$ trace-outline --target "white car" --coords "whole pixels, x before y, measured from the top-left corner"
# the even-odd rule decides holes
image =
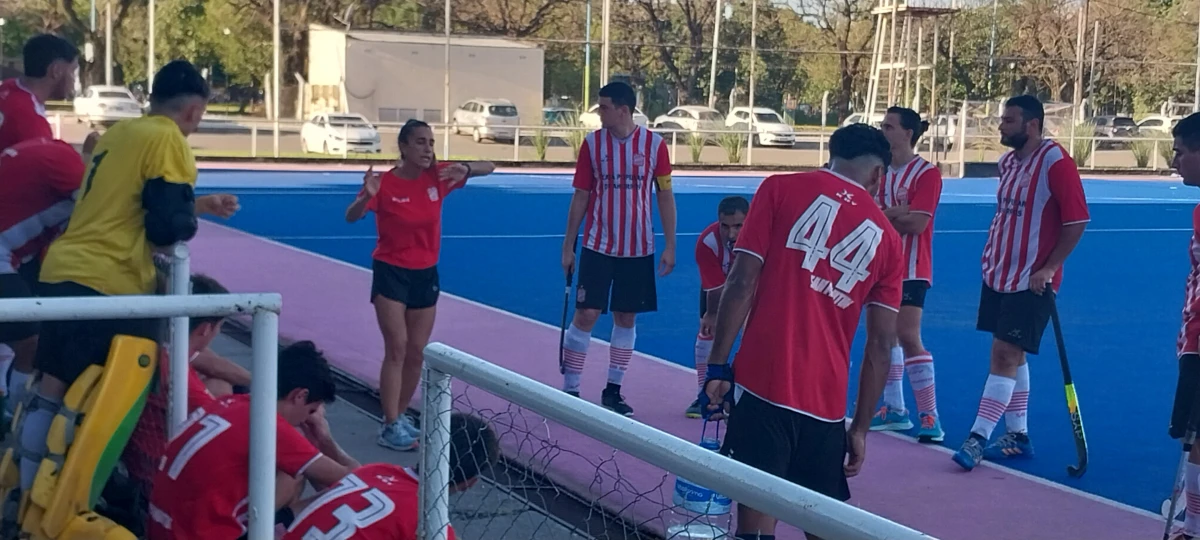
[[[511,141],[515,138],[517,129],[521,122],[517,107],[510,101],[505,99],[475,98],[467,101],[454,111],[451,121],[451,130],[453,134],[469,133],[475,142],[479,142],[486,138],[495,141]]]
[[[594,130],[600,129],[601,123],[598,113],[598,103],[592,105],[586,113],[581,114],[579,118],[582,126]],[[649,119],[639,108],[635,107],[633,118],[636,125],[643,127],[648,127]]]
[[[1181,119],[1177,117],[1170,117],[1162,115],[1150,115],[1141,120],[1137,125],[1137,132],[1144,133],[1154,136],[1159,137],[1170,134],[1173,127]]]
[[[726,126],[736,131],[751,131],[755,132],[754,145],[792,147],[795,142],[795,132],[792,126],[784,120],[779,113],[769,108],[757,107],[753,108],[754,120],[750,121],[751,111],[749,107],[734,107],[726,119]]]
[[[303,125],[300,132],[303,151],[330,154],[357,153],[381,153],[381,140],[378,130],[364,117],[358,114],[322,113],[314,116]]]
[[[680,106],[672,109],[665,114],[658,117],[654,120],[654,127],[659,129],[678,130],[697,132],[711,132],[724,130],[725,118],[719,111],[705,106]]]
[[[78,121],[93,124],[105,124],[142,116],[142,104],[137,101],[129,90],[123,87],[115,86],[89,86],[81,96],[75,98],[73,102],[73,108]]]

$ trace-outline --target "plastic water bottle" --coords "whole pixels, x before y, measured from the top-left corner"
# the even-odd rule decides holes
[[[684,516],[683,522],[674,524],[667,529],[665,537],[669,540],[713,540],[728,537],[728,532],[723,528],[713,523],[712,517],[726,516],[730,513],[732,502],[729,498],[681,477],[677,477],[674,489],[673,502],[677,507],[694,516]],[[714,452],[720,449],[719,432],[711,436],[706,435],[707,421],[700,442],[701,447]]]

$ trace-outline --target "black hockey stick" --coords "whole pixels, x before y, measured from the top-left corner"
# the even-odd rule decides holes
[[[1066,470],[1071,477],[1079,478],[1086,472],[1088,463],[1088,448],[1082,418],[1074,383],[1071,375],[1056,302],[1056,294],[1052,291],[1046,291],[1050,296],[1051,318],[1055,335],[1057,347],[1063,374],[1067,405],[1073,431],[1078,461],[1078,465],[1069,465]]]
[[[560,374],[565,374],[565,362],[564,358],[565,342],[565,335],[567,328],[567,321],[569,310],[571,288],[572,288],[574,266],[566,272],[566,283],[564,296],[562,320],[560,327],[560,351],[559,358]],[[576,253],[577,241],[573,245],[573,253]]]

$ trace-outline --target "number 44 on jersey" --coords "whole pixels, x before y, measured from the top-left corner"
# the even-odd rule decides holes
[[[849,233],[839,239],[831,239],[842,202],[822,194],[809,206],[792,227],[786,247],[804,252],[802,267],[812,273],[811,282],[813,289],[832,298],[841,309],[854,303],[850,297],[856,285],[870,276],[869,267],[883,238],[883,231],[881,227],[869,219],[865,219]],[[839,275],[833,276],[817,270],[818,262],[827,260],[830,268]],[[836,240],[832,247],[828,247],[831,240]]]

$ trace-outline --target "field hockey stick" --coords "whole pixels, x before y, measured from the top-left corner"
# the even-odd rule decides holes
[[[1178,511],[1177,503],[1179,497],[1185,489],[1184,472],[1191,451],[1197,437],[1197,426],[1200,422],[1200,399],[1194,399],[1189,414],[1182,442],[1182,454],[1173,479],[1173,488],[1171,497],[1162,503],[1162,514],[1166,519],[1164,537],[1168,539]]]
[[[1050,313],[1063,375],[1068,410],[1072,426],[1078,461],[1078,465],[1069,465],[1066,470],[1071,477],[1079,478],[1086,472],[1088,463],[1088,448],[1080,409],[1074,383],[1071,375],[1056,302],[1056,293],[1049,291],[1050,297]]]
[[[565,361],[564,357],[565,345],[565,335],[567,327],[567,319],[569,310],[570,296],[572,286],[574,265],[572,268],[566,272],[566,283],[564,295],[562,322],[560,326],[560,345],[559,358],[560,374],[565,374]],[[573,245],[572,252],[576,253],[577,241]]]

